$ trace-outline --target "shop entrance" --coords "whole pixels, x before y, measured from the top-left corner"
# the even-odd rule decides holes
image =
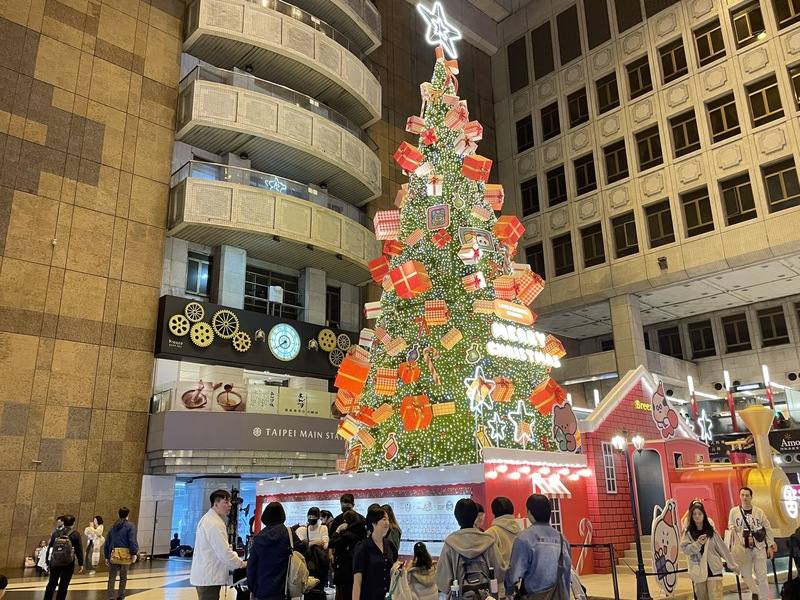
[[[642,535],[650,535],[653,515],[653,510],[656,505],[664,507],[665,499],[665,493],[663,481],[661,458],[657,451],[650,449],[645,449],[641,451],[633,451],[633,460],[636,482],[637,502],[639,509],[639,518]]]

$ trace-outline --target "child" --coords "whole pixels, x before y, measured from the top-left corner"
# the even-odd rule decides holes
[[[418,542],[413,546],[414,558],[411,566],[408,570],[408,577],[412,595],[416,600],[437,600],[438,596],[438,590],[436,584],[436,570],[431,557],[424,542]]]

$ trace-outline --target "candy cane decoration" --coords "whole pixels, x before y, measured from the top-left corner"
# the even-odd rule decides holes
[[[429,346],[422,350],[422,352],[426,365],[431,375],[435,385],[440,385],[441,382],[440,377],[433,363],[433,359],[439,358],[440,354],[436,348]]]
[[[581,550],[576,565],[576,570],[578,574],[582,574],[583,565],[585,557],[588,551],[587,545],[590,544],[593,536],[593,525],[588,518],[582,518],[579,524],[579,535],[584,536],[583,542],[584,546]]]

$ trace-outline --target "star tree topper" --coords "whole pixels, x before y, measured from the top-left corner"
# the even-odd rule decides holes
[[[432,45],[441,45],[451,58],[457,58],[457,53],[454,44],[454,42],[462,39],[461,33],[448,22],[441,3],[437,1],[432,5],[432,9],[427,8],[421,4],[417,4],[417,10],[425,21],[427,26],[426,35],[426,42]]]

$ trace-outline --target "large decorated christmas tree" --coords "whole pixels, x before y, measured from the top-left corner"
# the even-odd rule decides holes
[[[452,44],[456,31],[449,27],[437,2],[433,11],[421,10],[429,25],[428,40],[438,43],[432,81],[421,84],[422,110],[407,120],[406,131],[417,136],[416,143],[403,141],[393,157],[410,179],[395,196],[396,210],[379,211],[374,218],[375,237],[383,241],[383,255],[369,263],[372,276],[384,289],[380,301],[365,304],[366,319],[374,321],[374,327],[362,330],[359,345],[352,348],[341,364],[335,383],[338,388],[336,406],[343,415],[338,432],[349,444],[347,470],[379,470],[480,462],[480,450],[489,446],[539,450],[558,450],[552,416],[553,406],[564,401],[564,391],[548,376],[565,352],[559,341],[532,328],[535,318],[529,307],[545,283],[528,265],[512,262],[524,229],[516,216],[496,216],[503,206],[503,187],[487,183],[492,161],[476,153],[483,130],[479,122],[470,119],[466,102],[458,97],[458,65]]]

